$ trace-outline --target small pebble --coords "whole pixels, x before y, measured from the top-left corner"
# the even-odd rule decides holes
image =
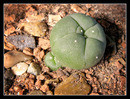
[[[20,28],[24,27],[24,30],[29,34],[33,35],[34,36],[41,37],[45,36],[45,34],[47,30],[47,26],[45,22],[44,21],[40,22],[36,21],[38,22],[24,22],[20,24],[19,24],[18,28]]]
[[[72,10],[77,13],[81,13],[85,14],[86,12],[77,5],[75,4],[71,4],[71,10]]]
[[[39,65],[35,63],[31,63],[29,67],[28,68],[27,72],[35,75],[39,75],[41,71],[41,69]]]
[[[41,89],[44,93],[45,92],[49,91],[49,86],[46,84],[45,84],[41,86],[40,91]]]
[[[40,89],[41,85],[41,80],[36,80],[35,84],[35,88],[38,89]]]
[[[39,40],[38,44],[41,48],[45,50],[49,48],[50,48],[50,41],[47,39],[39,38]]]
[[[21,62],[17,64],[11,68],[14,74],[17,75],[21,75],[27,71],[28,67],[28,65],[26,63],[22,62]]]
[[[21,52],[14,50],[12,51],[10,51],[4,54],[4,66],[5,68],[9,68],[22,61],[25,61],[33,59],[33,57],[27,55]]]
[[[49,25],[53,26],[61,19],[60,15],[55,15],[49,14],[48,17]]]
[[[18,92],[23,89],[19,86],[17,85],[15,86],[14,87],[14,91]]]
[[[32,49],[31,49],[27,47],[26,46],[23,50],[23,54],[24,53],[27,55],[31,55],[29,56],[33,55],[33,53]]]
[[[37,61],[42,61],[42,60],[44,56],[44,50],[41,50],[41,47],[37,46],[39,47],[36,47],[33,51],[33,55],[39,60]]]

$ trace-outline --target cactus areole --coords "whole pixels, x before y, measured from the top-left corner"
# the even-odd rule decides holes
[[[61,19],[61,20],[56,23],[51,32],[50,39],[51,48],[51,52],[47,53],[47,54],[45,57],[45,64],[53,70],[55,70],[62,66],[65,67],[69,67],[73,69],[78,69],[78,70],[82,69],[89,68],[95,65],[100,61],[104,54],[106,46],[106,37],[104,31],[102,27],[99,23],[95,22],[97,21],[91,17],[84,14],[79,13],[75,13]]]

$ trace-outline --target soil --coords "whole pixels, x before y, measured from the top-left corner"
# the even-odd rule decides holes
[[[57,85],[63,81],[73,73],[79,71],[85,74],[88,83],[91,87],[91,90],[88,95],[127,95],[127,69],[126,65],[127,57],[126,59],[127,53],[126,48],[127,43],[126,32],[126,23],[127,19],[126,12],[126,4],[4,4],[4,53],[14,50],[23,51],[12,44],[6,40],[6,37],[14,35],[30,35],[34,37],[36,43],[36,47],[28,50],[32,51],[28,54],[33,56],[33,62],[37,63],[41,66],[42,70],[40,75],[36,75],[25,73],[19,76],[13,75],[10,68],[6,69],[3,65],[4,71],[4,95],[27,95],[34,90],[38,90],[42,91],[43,95],[54,95],[54,90],[57,86]],[[107,37],[107,43],[106,50],[104,56],[100,62],[95,66],[88,69],[80,70],[75,70],[68,68],[63,67],[55,71],[51,71],[48,67],[46,67],[44,62],[44,58],[47,52],[51,51],[50,43],[48,43],[51,31],[56,22],[62,18],[73,13],[83,13],[92,17],[103,27],[106,34],[113,42],[111,42]],[[36,36],[29,34],[22,28],[18,28],[21,23],[27,21],[31,22],[34,21],[38,21],[40,20],[44,21],[46,25],[44,29],[45,35],[42,37]],[[39,44],[40,40],[48,40],[46,44],[44,45],[40,43]],[[38,48],[37,54],[33,55],[34,49]],[[30,63],[30,60],[25,63]],[[43,53],[42,55],[38,53]],[[54,19],[52,15],[54,15]],[[11,75],[7,74],[10,73]]]

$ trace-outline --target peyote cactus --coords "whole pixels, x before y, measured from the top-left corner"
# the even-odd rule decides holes
[[[97,64],[101,59],[105,51],[106,45],[106,37],[103,29],[99,23],[98,23],[92,18],[83,14],[79,13],[75,13],[65,17],[58,22],[56,24],[53,28],[51,32],[50,39],[51,48],[51,52],[47,53],[46,57],[45,58],[45,64],[53,70],[55,70],[62,66],[65,67],[69,67],[73,69],[82,69],[91,67]]]

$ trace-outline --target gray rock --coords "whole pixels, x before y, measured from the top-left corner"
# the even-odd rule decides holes
[[[26,47],[33,48],[35,48],[36,44],[35,46],[35,41],[34,37],[26,35],[15,35],[11,36],[7,36],[7,38],[6,38],[8,42],[14,45],[18,48],[22,50]]]

